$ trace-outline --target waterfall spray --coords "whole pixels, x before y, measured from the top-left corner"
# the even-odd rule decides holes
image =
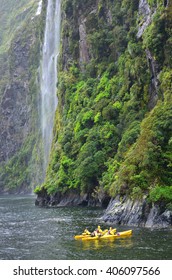
[[[41,122],[43,145],[44,158],[43,167],[44,176],[45,176],[46,168],[48,163],[51,146],[52,141],[53,129],[54,118],[55,112],[57,105],[56,86],[57,82],[57,64],[60,42],[60,33],[61,11],[61,0],[48,0],[46,19],[45,31],[44,38],[42,59],[41,68]]]

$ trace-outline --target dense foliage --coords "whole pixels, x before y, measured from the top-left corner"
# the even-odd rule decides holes
[[[99,190],[103,190],[113,196],[117,194],[128,194],[135,199],[150,194],[150,200],[155,202],[162,198],[167,202],[171,202],[172,169],[172,101],[171,97],[172,83],[172,63],[170,54],[172,50],[172,6],[162,1],[148,1],[152,12],[152,20],[140,39],[137,37],[138,27],[142,19],[139,18],[138,9],[139,1],[117,1],[113,0],[99,1],[97,6],[90,1],[76,0],[64,0],[63,5],[62,38],[61,61],[59,67],[58,97],[59,102],[54,131],[55,133],[50,162],[44,187],[48,193],[65,192],[70,189],[76,189],[81,192],[93,194]],[[81,62],[80,55],[78,17],[77,15],[81,15],[79,20],[84,19],[87,36],[87,43],[89,50],[89,60],[85,64]],[[68,61],[64,59],[67,53]],[[64,45],[68,40],[68,47]],[[159,85],[154,85],[156,80]],[[145,54],[149,53],[149,57]]]

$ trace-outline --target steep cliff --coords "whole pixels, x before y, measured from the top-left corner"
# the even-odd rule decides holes
[[[40,136],[39,109],[38,111],[39,99],[38,72],[40,61],[40,54],[42,38],[43,38],[46,1],[16,1],[0,1],[3,14],[1,18],[1,40],[0,57],[2,62],[1,67],[0,100],[0,120],[1,118],[0,128],[0,192],[13,192],[11,193],[31,192],[34,182],[40,182],[41,176],[41,153]]]
[[[61,48],[59,56],[57,89],[58,93],[58,106],[54,128],[54,136],[51,152],[51,156],[44,183],[35,190],[38,195],[36,205],[95,205],[106,206],[110,203],[103,219],[123,224],[168,226],[172,224],[172,174],[171,170],[172,162],[172,101],[171,97],[172,79],[172,5],[171,1],[139,0],[95,0],[62,0]],[[0,192],[16,193],[31,192],[32,186],[40,183],[43,175],[43,164],[40,115],[39,70],[47,4],[47,0],[27,1],[0,1],[4,13],[0,20],[0,61],[3,66],[0,70],[0,184]]]
[[[110,0],[102,1],[64,0],[62,6],[62,38],[59,69],[58,96],[58,107],[54,131],[54,137],[50,161],[45,182],[42,186],[35,189],[38,194],[37,204],[44,204],[57,205],[68,197],[65,204],[102,204],[106,206],[111,196],[111,208],[115,205],[117,197],[126,204],[126,200],[132,201],[132,207],[126,208],[133,212],[134,201],[140,200],[141,212],[139,219],[135,224],[145,224],[154,203],[160,209],[156,216],[161,214],[168,209],[168,225],[171,224],[172,190],[171,156],[172,148],[172,129],[171,125],[172,115],[171,85],[172,81],[171,39],[172,13],[172,5],[170,1],[139,0],[129,1],[125,0],[121,1]],[[104,219],[117,221],[116,212],[110,210],[110,216],[106,215]],[[127,219],[119,223],[129,223]]]

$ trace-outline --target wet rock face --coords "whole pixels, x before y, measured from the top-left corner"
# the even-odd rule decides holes
[[[96,19],[100,16],[99,12],[100,13],[104,16],[104,20],[106,21],[108,25],[112,25],[112,14],[111,10],[106,7],[103,8],[101,12],[99,11],[99,1],[93,1],[84,9],[82,8],[78,10],[77,16],[72,14],[72,9],[70,16],[71,18],[70,26],[66,22],[66,17],[70,15],[63,14],[62,15],[62,22],[64,22],[62,40],[62,48],[63,50],[61,58],[62,60],[62,66],[63,70],[67,70],[70,66],[70,63],[74,60],[78,61],[79,65],[80,65],[81,71],[84,71],[86,66],[94,56],[91,44],[89,38],[90,32],[92,32],[94,26],[96,28],[92,22],[90,22],[93,18]],[[70,36],[73,38],[70,41]],[[91,24],[91,31],[90,30],[90,24]],[[71,43],[72,40],[73,46]]]
[[[68,191],[68,193],[64,194],[60,194],[62,193],[58,192],[54,195],[51,195],[51,196],[47,194],[46,190],[42,189],[40,193],[38,193],[35,203],[36,206],[45,207],[45,206],[52,207],[59,207],[76,206],[80,206],[99,207],[107,207],[108,204],[110,199],[109,196],[104,195],[101,199],[94,198],[85,193],[86,194],[82,194],[82,195],[77,192],[73,191]]]
[[[166,210],[163,212],[162,212],[160,207],[156,206],[153,206],[150,210],[150,212],[148,216],[147,220],[145,224],[145,227],[152,227],[161,228],[165,228],[172,225],[172,212],[168,210]]]
[[[168,7],[169,3],[169,0],[164,0],[164,6],[167,7]]]
[[[168,227],[172,225],[172,212],[168,210],[163,211],[162,207],[158,206],[159,205],[152,206],[145,200],[140,200],[132,201],[130,198],[117,196],[115,199],[112,199],[103,217],[104,222],[109,222],[122,225],[137,226],[151,227],[160,228],[164,228]]]
[[[47,194],[46,190],[43,189],[38,195],[34,205],[43,207],[47,206],[48,207],[57,207],[76,206],[84,206],[88,205],[88,199],[87,195],[80,196],[78,193],[70,192],[67,194],[63,195],[59,192],[54,195],[50,196]]]
[[[48,204],[50,201],[50,197],[44,189],[42,189],[40,194],[39,192],[37,195],[37,197],[35,203],[36,206],[45,207],[43,206],[48,206]]]
[[[150,96],[148,106],[149,110],[153,109],[155,106],[157,102],[158,98],[158,90],[159,82],[158,78],[159,68],[157,63],[154,58],[149,49],[145,49],[147,60],[151,75],[151,78],[149,92]],[[139,5],[138,17],[140,18],[140,23],[138,27],[138,29],[137,38],[141,38],[143,34],[147,27],[151,24],[152,20],[153,17],[156,12],[156,7],[152,8],[151,9],[147,1],[148,0],[140,0]],[[166,4],[164,1],[164,5],[168,5],[167,1]]]
[[[79,32],[80,39],[79,42],[80,58],[80,63],[81,65],[86,63],[89,62],[90,58],[89,51],[89,49],[87,41],[87,36],[85,22],[86,22],[86,18],[84,19],[80,19]]]
[[[29,98],[29,90],[28,86],[29,82],[29,61],[30,49],[34,40],[31,35],[24,44],[21,38],[16,38],[11,48],[10,65],[10,84],[7,85],[1,100],[0,107],[0,116],[1,120],[0,131],[0,162],[7,161],[11,157],[18,151],[29,132],[29,117],[30,113]]]
[[[140,38],[144,32],[146,28],[151,22],[151,10],[147,1],[148,0],[140,0],[139,5],[139,17],[143,18],[142,19],[139,26],[138,30],[137,37]]]

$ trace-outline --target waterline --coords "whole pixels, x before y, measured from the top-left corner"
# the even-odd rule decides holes
[[[84,242],[80,240],[74,240],[73,236],[81,233],[86,226],[91,232],[99,225],[104,229],[110,227],[100,220],[104,210],[103,209],[83,207],[59,208],[40,208],[34,206],[35,196],[21,196],[23,197],[10,196],[0,197],[0,207],[1,205],[0,218],[1,223],[0,232],[1,239],[0,246],[0,260],[4,259],[19,260],[19,259],[28,260],[85,260],[93,259],[125,260],[131,259],[138,260],[148,259],[152,260],[157,259],[172,259],[172,253],[171,249],[172,243],[172,235],[170,229],[166,229],[152,230],[138,227],[132,228],[134,234],[127,238],[121,238],[117,240],[96,240],[89,242]],[[130,228],[111,224],[113,225],[110,226],[116,227],[118,231],[123,231]]]

